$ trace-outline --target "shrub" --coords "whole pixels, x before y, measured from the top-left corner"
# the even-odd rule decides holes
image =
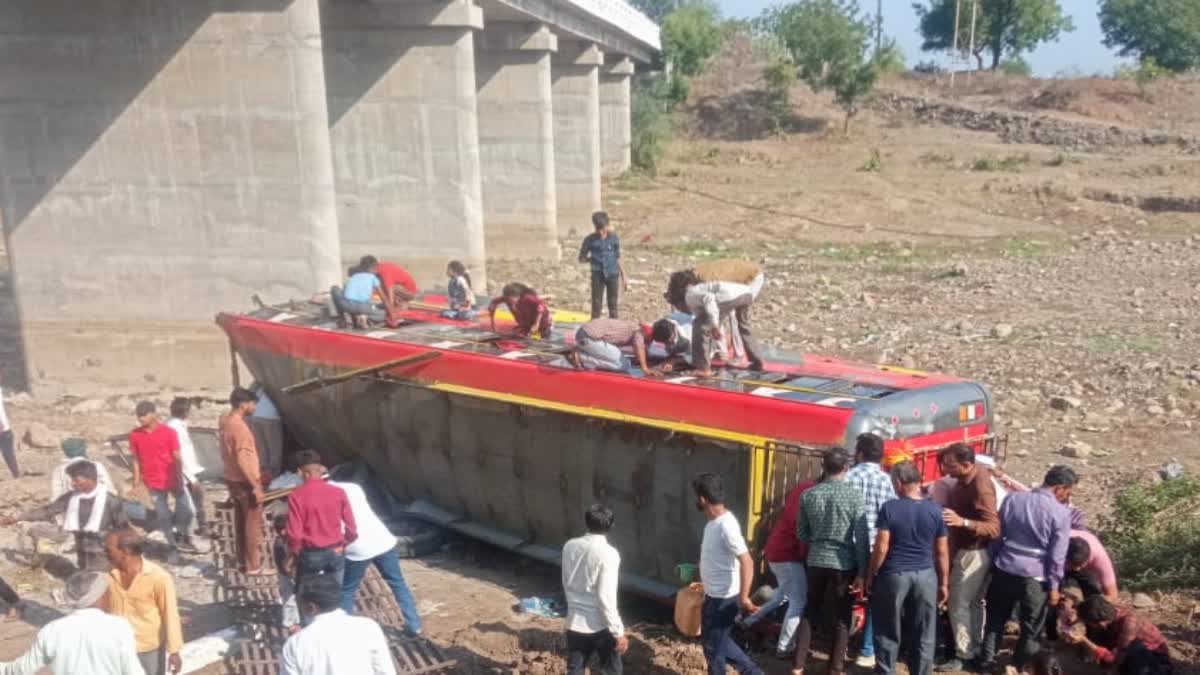
[[[877,172],[881,171],[883,167],[882,158],[879,148],[872,148],[869,157],[860,168],[859,170],[865,172]]]
[[[1002,171],[1017,172],[1021,171],[1030,160],[1029,154],[1023,154],[1021,155],[1011,155],[1003,157],[986,156],[978,159],[972,164],[972,170],[979,172],[991,172]]]
[[[1000,66],[1001,71],[1008,75],[1027,76],[1031,76],[1033,72],[1032,67],[1025,59],[1018,56],[1007,59]]]
[[[659,162],[665,152],[666,146],[672,131],[672,125],[670,117],[671,100],[668,96],[669,84],[661,80],[651,84],[639,84],[632,90],[631,113],[632,136],[631,141],[631,162],[635,167],[652,175],[656,175]]]
[[[675,74],[690,77],[699,73],[705,63],[720,47],[723,34],[715,9],[707,5],[698,3],[685,5],[667,15],[662,23],[661,36],[663,55],[671,64]]]
[[[873,61],[880,73],[885,74],[894,74],[904,72],[906,66],[906,62],[904,53],[894,38],[889,38],[882,44],[880,48],[873,56]]]
[[[1195,587],[1200,584],[1200,480],[1185,477],[1150,485],[1135,485],[1118,494],[1112,514],[1101,523],[1101,532],[1107,549],[1116,566],[1122,585],[1132,589],[1144,590]]]
[[[767,97],[767,113],[775,133],[781,133],[791,122],[791,109],[790,90],[796,79],[796,69],[789,59],[778,59],[765,69],[763,75],[766,87]]]
[[[913,68],[913,72],[920,74],[933,75],[941,75],[946,72],[944,68],[936,62],[932,60],[925,60],[917,63]]]

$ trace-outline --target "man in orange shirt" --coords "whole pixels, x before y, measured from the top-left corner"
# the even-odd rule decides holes
[[[224,476],[235,511],[235,525],[237,532],[238,548],[246,574],[258,574],[262,571],[261,552],[263,517],[263,494],[258,453],[253,435],[246,420],[254,411],[257,399],[253,393],[239,386],[231,392],[230,400],[231,410],[221,417],[219,423],[219,437],[224,468]]]

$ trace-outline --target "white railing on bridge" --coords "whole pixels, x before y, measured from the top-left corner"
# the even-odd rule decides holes
[[[661,50],[659,26],[638,10],[622,0],[565,0],[565,2],[614,26],[655,50]]]

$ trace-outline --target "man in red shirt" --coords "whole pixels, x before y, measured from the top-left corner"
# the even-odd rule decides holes
[[[775,594],[759,610],[745,619],[743,625],[750,626],[773,613],[775,609],[786,602],[788,606],[778,639],[776,653],[779,658],[788,658],[795,648],[794,636],[805,609],[807,598],[807,579],[804,567],[807,555],[808,543],[797,538],[797,523],[802,493],[814,485],[815,481],[805,480],[799,482],[786,496],[783,512],[771,530],[763,550],[763,554],[778,584]]]
[[[189,534],[189,527],[193,515],[188,500],[182,497],[182,488],[179,439],[175,431],[167,425],[160,423],[155,404],[149,401],[143,401],[136,404],[135,413],[139,426],[129,433],[130,448],[135,460],[133,464],[133,488],[138,491],[144,484],[155,503],[156,518],[173,557],[177,548],[176,531],[182,536],[184,545],[194,550]],[[175,508],[173,513],[168,499],[175,497]]]
[[[367,270],[374,266],[376,275],[380,280],[384,307],[387,314],[387,325],[394,327],[398,322],[397,312],[402,311],[412,299],[416,297],[418,289],[414,277],[405,269],[396,263],[387,261],[380,262],[373,256],[364,256],[359,262],[359,269]]]
[[[318,576],[331,575],[341,584],[343,579],[345,564],[345,546],[357,539],[357,528],[348,498],[343,490],[326,482],[324,476],[326,470],[318,453],[312,450],[305,450],[296,454],[299,475],[305,482],[289,495],[287,531],[288,556],[285,562],[285,572],[296,579],[296,593],[301,596],[305,583]]]
[[[1154,623],[1130,609],[1123,607],[1116,607],[1101,595],[1093,595],[1085,600],[1077,612],[1087,628],[1086,636],[1067,634],[1063,636],[1065,641],[1080,645],[1090,659],[1103,666],[1108,666],[1121,675],[1169,675],[1172,669],[1168,642]]]

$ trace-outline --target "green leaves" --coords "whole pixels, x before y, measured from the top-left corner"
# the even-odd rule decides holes
[[[830,89],[846,113],[845,127],[857,112],[857,101],[872,89],[878,78],[878,69],[874,61],[867,57],[872,27],[861,15],[856,0],[800,0],[793,3],[768,9],[756,22],[757,29],[775,34],[789,50],[801,78],[815,90]]]
[[[699,73],[703,65],[720,47],[722,40],[722,33],[715,10],[710,5],[692,2],[668,14],[662,22],[661,37],[663,53],[666,59],[671,63],[676,75],[690,77]]]
[[[959,49],[962,54],[974,56],[982,69],[982,54],[990,53],[992,70],[998,68],[1006,55],[1014,58],[1033,50],[1039,43],[1057,40],[1062,33],[1074,31],[1074,24],[1070,17],[1065,15],[1058,0],[978,0],[975,22],[975,49],[972,54],[970,47],[970,35],[972,28],[972,0],[962,0],[958,11]],[[956,0],[924,0],[912,4],[919,17],[924,50],[949,50],[953,48],[956,10]]]
[[[1120,49],[1122,55],[1136,57],[1140,60],[1152,59],[1157,65],[1169,70],[1179,72],[1200,67],[1200,4],[1194,0],[1101,0],[1100,19],[1106,46]]]

